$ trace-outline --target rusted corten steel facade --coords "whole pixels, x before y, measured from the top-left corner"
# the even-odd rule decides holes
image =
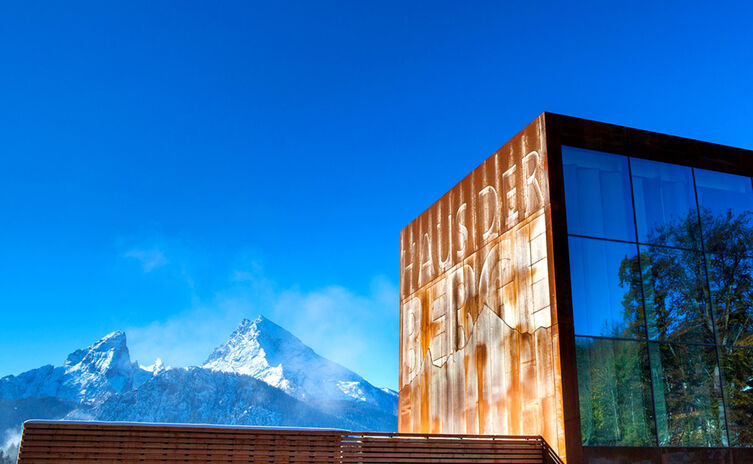
[[[556,312],[552,301],[551,256],[551,218],[544,121],[543,115],[499,150],[401,232],[401,311],[400,430],[427,433],[540,434],[560,455],[564,455],[564,420]]]
[[[564,462],[628,462],[634,459],[655,462],[682,451],[659,447],[586,447],[582,445],[564,186],[561,145],[608,152],[749,176],[753,175],[750,151],[569,117],[543,113],[400,232],[400,334],[399,431],[420,433],[541,435]],[[699,449],[697,456],[688,450],[689,462],[702,462],[713,449]],[[722,462],[747,462],[731,456],[750,456],[743,450],[730,452]]]

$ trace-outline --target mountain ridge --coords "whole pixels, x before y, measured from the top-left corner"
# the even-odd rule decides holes
[[[397,427],[397,394],[389,389],[375,387],[356,373],[319,355],[294,335],[265,317],[260,316],[253,320],[244,319],[226,341],[213,350],[203,365],[177,368],[164,366],[159,358],[150,366],[141,366],[130,358],[126,335],[123,331],[111,332],[89,346],[70,353],[61,366],[47,365],[18,374],[0,378],[0,435],[0,443],[12,444],[8,437],[19,432],[24,419],[67,419],[221,424],[240,425],[326,427],[370,431],[395,431]]]

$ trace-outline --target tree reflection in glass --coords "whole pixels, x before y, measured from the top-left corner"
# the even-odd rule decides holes
[[[721,346],[723,372],[719,365],[716,343],[728,345],[753,345],[753,261],[742,241],[753,234],[753,227],[747,213],[734,214],[730,211],[716,216],[706,209],[701,215],[705,238],[717,244],[716,251],[704,257],[703,253],[687,249],[640,245],[638,256],[625,253],[618,270],[622,298],[623,321],[643,321],[642,310],[645,306],[645,321],[649,339],[672,343],[649,343],[650,360],[658,443],[664,446],[722,446],[727,444],[727,437],[722,396],[722,374],[728,406],[727,417],[732,433],[732,444],[750,443],[753,427],[753,358],[748,351],[733,351]],[[617,341],[602,340],[586,343],[580,339],[577,347],[579,386],[584,395],[581,408],[584,443],[619,444],[630,442],[617,422],[625,422],[613,408],[624,404],[632,370],[643,363],[640,357],[641,350],[633,350],[634,356],[618,355]],[[653,243],[693,243],[698,237],[697,214],[691,213],[687,217],[656,227],[652,236]],[[623,332],[615,331],[611,336],[640,338],[634,330],[639,324],[623,324]],[[604,280],[604,276],[595,275],[596,282]],[[641,377],[641,381],[648,386],[647,377]]]
[[[753,346],[753,260],[747,249],[753,239],[752,213],[748,212],[736,214],[729,210],[716,216],[709,210],[703,210],[702,219],[705,241],[711,245],[714,252],[708,253],[706,257],[709,281],[715,318],[718,343],[724,345],[738,345]]]
[[[731,247],[730,240],[735,241],[735,248],[746,248],[750,251],[753,247],[753,241],[751,235],[751,229],[747,224],[753,211],[753,185],[748,177],[694,168],[694,175],[698,202],[701,210],[702,223],[704,234],[706,251],[717,252]]]
[[[715,346],[672,343],[650,343],[649,346],[659,442],[663,446],[721,446],[727,444],[716,350]]]
[[[753,345],[753,259],[747,249],[748,242],[753,240],[752,214],[747,212],[735,214],[730,210],[715,216],[707,209],[701,213],[705,241],[714,245],[714,252],[704,256],[699,252],[689,250],[655,246],[640,245],[640,258],[625,259],[620,267],[620,282],[633,282],[640,267],[642,275],[646,321],[649,337],[656,340],[734,345]],[[694,243],[696,239],[695,214],[691,213],[687,218],[657,228],[652,235],[654,242]],[[629,294],[623,304],[626,311],[638,304],[630,299],[636,296]],[[717,341],[713,338],[716,329]]]
[[[583,444],[597,446],[727,446],[753,446],[753,183],[746,177],[621,156],[568,148],[563,154],[572,293]]]
[[[649,374],[646,344],[642,342],[576,337],[582,439],[584,445],[618,446],[656,446],[656,439],[650,384],[646,380]]]
[[[648,333],[651,339],[686,342],[714,343],[709,290],[706,284],[703,254],[699,252],[661,247],[644,246],[640,245],[640,255]]]
[[[721,360],[725,386],[724,390],[728,422],[730,430],[729,432],[730,444],[734,446],[753,446],[753,348],[721,347]]]

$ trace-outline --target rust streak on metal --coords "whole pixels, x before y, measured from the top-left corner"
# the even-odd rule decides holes
[[[477,375],[477,379],[479,402],[479,434],[485,434],[486,432],[483,419],[488,413],[488,407],[484,393],[484,371],[487,359],[487,355],[486,346],[482,344],[476,346],[475,351],[475,358]]]
[[[560,362],[551,342],[559,329],[553,324],[550,257],[551,239],[547,233],[549,194],[546,145],[544,141],[543,122],[540,117],[483,163],[401,232],[400,297],[401,301],[400,432],[483,433],[542,433],[556,451],[560,451],[563,423],[560,377],[552,372]]]

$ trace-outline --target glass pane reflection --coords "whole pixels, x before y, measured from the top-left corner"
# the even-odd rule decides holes
[[[645,381],[649,377],[648,356],[645,342],[623,341],[576,337],[576,346],[582,437],[584,445],[621,446],[656,446],[655,426],[650,387],[649,383]]]
[[[564,147],[563,154],[573,307],[583,443],[592,446],[639,446],[716,447],[724,446],[753,447],[753,186],[751,178],[586,150]]]
[[[714,343],[708,287],[706,286],[705,265],[702,253],[686,250],[640,245],[645,303],[646,322],[649,337],[653,339],[686,342]]]
[[[741,348],[721,347],[721,355],[724,383],[724,389],[728,422],[730,427],[729,435],[731,446],[753,446],[753,348]]]
[[[718,343],[724,345],[738,345],[753,346],[753,259],[738,251],[737,253],[711,253],[707,255],[707,265]]]
[[[569,147],[562,147],[568,231],[572,234],[635,241],[635,234],[631,200],[627,158],[622,156]]]
[[[630,158],[638,235],[641,243],[660,244],[700,250],[700,231],[698,223],[697,207],[693,185],[692,168],[653,161]]]
[[[721,252],[753,248],[753,227],[750,222],[753,215],[753,188],[750,178],[741,176],[699,169],[695,169],[694,172],[699,205],[701,210],[701,214],[706,250]]]
[[[716,348],[712,346],[651,342],[649,346],[659,444],[661,446],[726,446],[727,440],[723,413]]]
[[[638,270],[637,245],[586,238],[570,237],[569,242],[573,309],[575,334],[582,335],[611,336],[625,338],[645,338],[640,274]]]

